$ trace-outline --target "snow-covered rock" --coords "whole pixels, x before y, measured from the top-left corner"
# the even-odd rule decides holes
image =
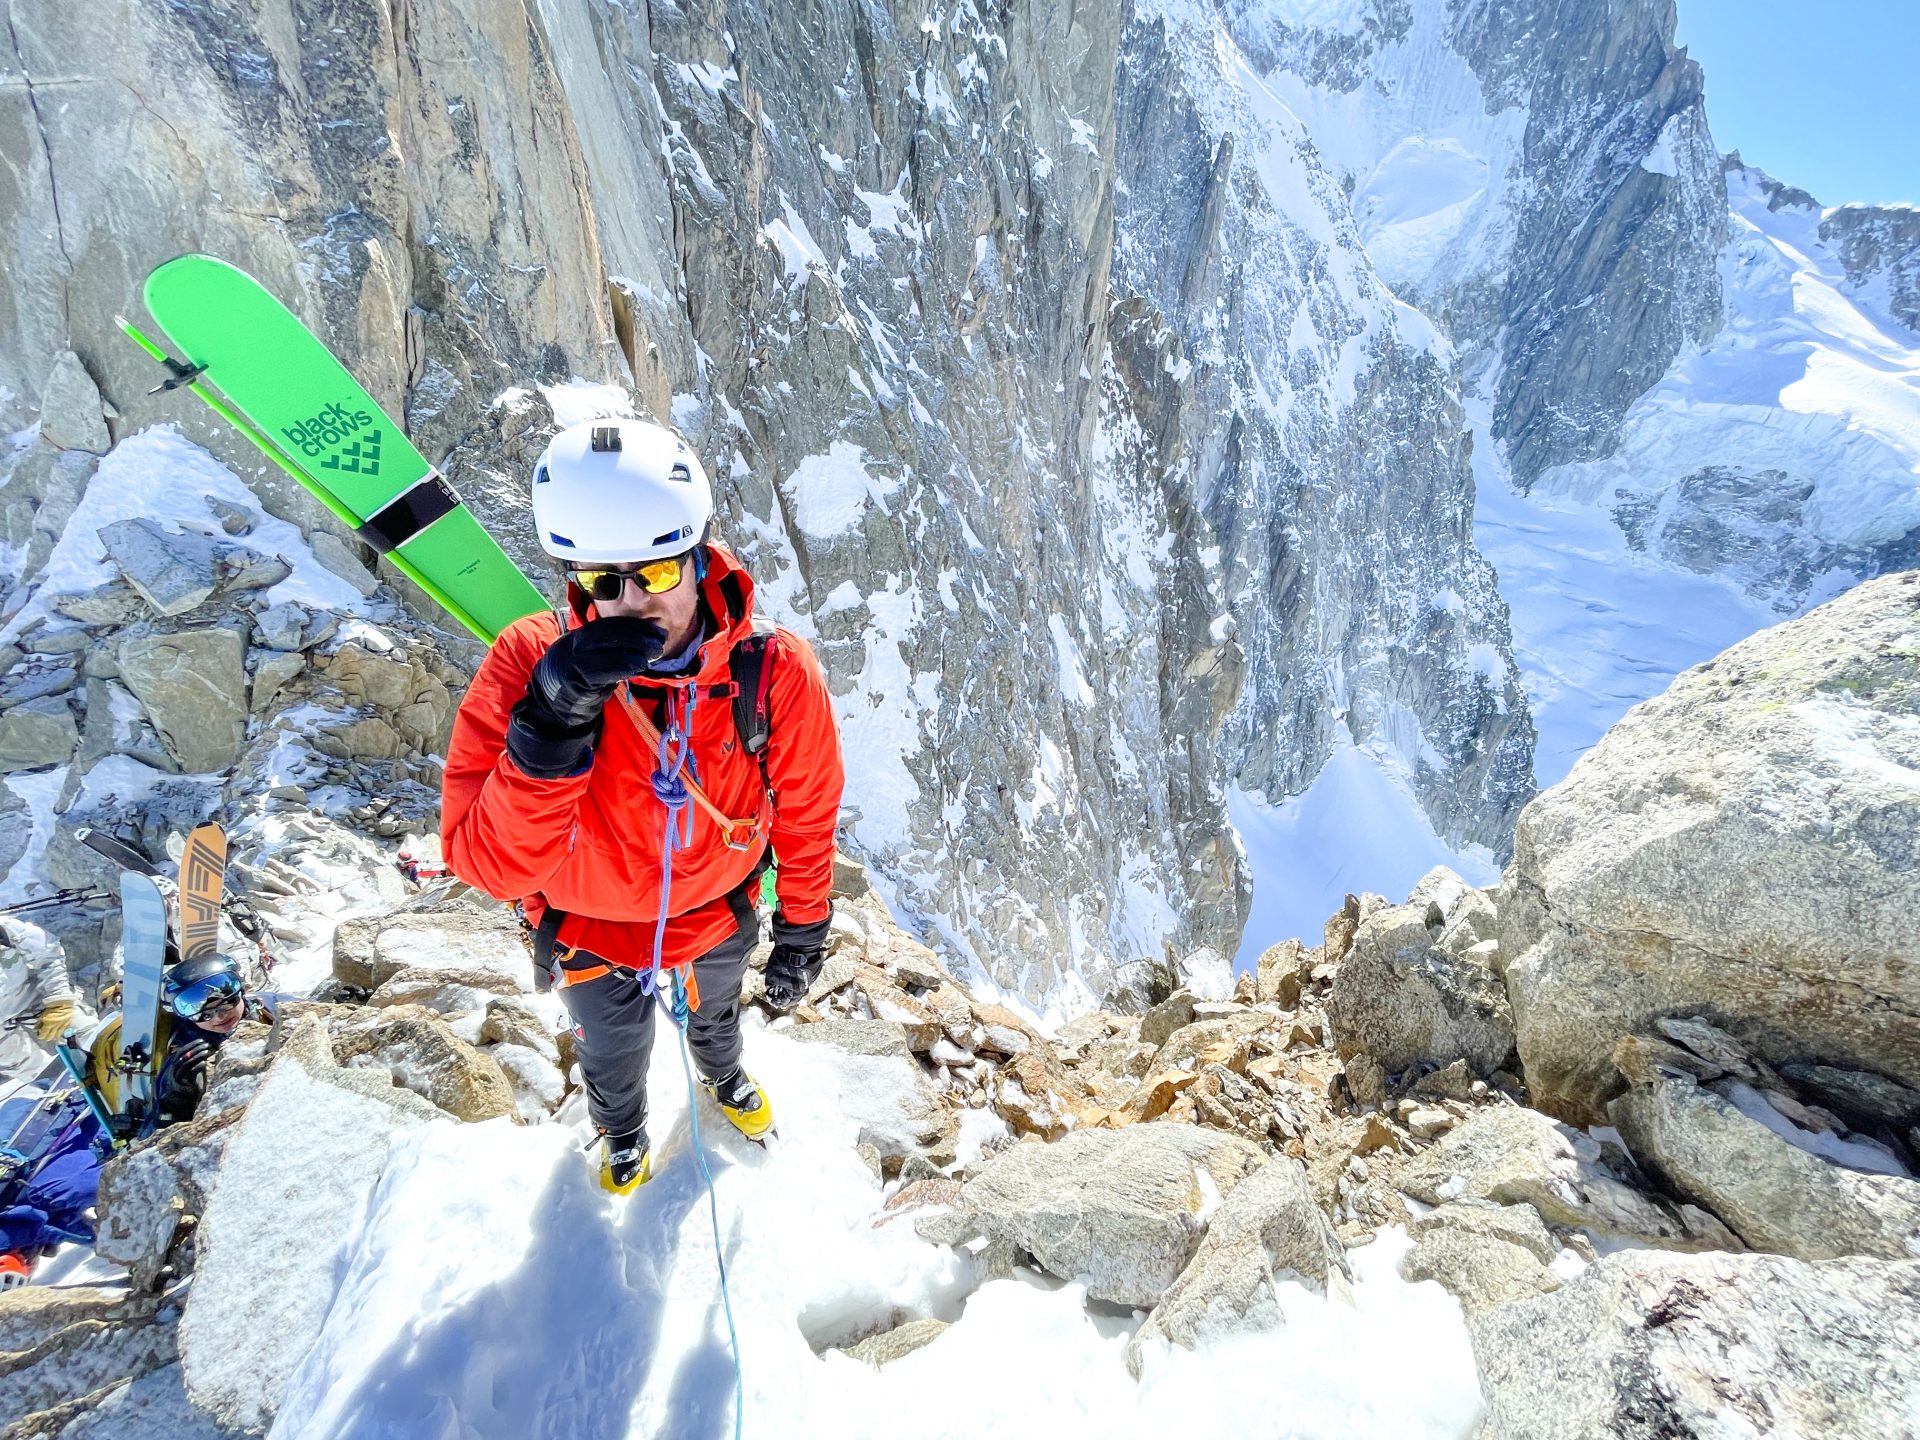
[[[1137,1375],[1142,1351],[1156,1342],[1195,1348],[1223,1334],[1270,1330],[1285,1322],[1275,1284],[1290,1280],[1322,1295],[1347,1292],[1346,1252],[1315,1201],[1304,1168],[1294,1159],[1275,1157],[1234,1186],[1207,1222],[1207,1230],[1192,1258],[1128,1344],[1128,1365]]]
[[[1263,1163],[1262,1153],[1248,1141],[1195,1126],[1161,1123],[1107,1131],[1078,1131],[1057,1142],[1018,1144],[994,1157],[965,1184],[955,1209],[917,1221],[917,1229],[925,1238],[951,1244],[1011,1242],[1056,1276],[1083,1281],[1093,1297],[1131,1306],[1157,1303],[1190,1262],[1219,1203]]]
[[[1712,1211],[1751,1247],[1815,1261],[1858,1255],[1892,1259],[1920,1258],[1920,1181],[1903,1175],[1863,1173],[1801,1148],[1686,1075],[1659,1074],[1631,1087],[1607,1111],[1637,1161],[1672,1191]]]
[[[275,1063],[227,1146],[218,1185],[198,1232],[196,1277],[180,1327],[180,1354],[188,1391],[195,1404],[232,1426],[256,1431],[272,1420],[288,1381],[319,1335],[333,1298],[341,1254],[356,1235],[365,1202],[384,1166],[392,1137],[441,1115],[434,1107],[379,1075],[303,1063],[297,1049]]]
[[[858,1127],[858,1142],[875,1146],[884,1161],[920,1154],[936,1165],[951,1164],[956,1157],[957,1127],[913,1055],[899,1026],[890,1023],[835,1020],[797,1027],[792,1037],[825,1046],[834,1057],[832,1067],[838,1086],[841,1113]]]

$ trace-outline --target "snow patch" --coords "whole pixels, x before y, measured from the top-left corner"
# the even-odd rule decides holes
[[[810,537],[828,538],[856,529],[871,506],[884,508],[903,483],[900,475],[875,474],[865,449],[847,440],[834,440],[827,454],[805,457],[780,488],[788,503],[794,525]]]

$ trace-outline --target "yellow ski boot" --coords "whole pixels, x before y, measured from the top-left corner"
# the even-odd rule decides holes
[[[629,1135],[603,1137],[600,1183],[603,1189],[615,1195],[627,1196],[651,1179],[650,1146],[643,1130]]]
[[[773,1111],[764,1091],[738,1064],[722,1076],[701,1081],[704,1087],[718,1102],[725,1116],[744,1137],[762,1143],[773,1125]]]

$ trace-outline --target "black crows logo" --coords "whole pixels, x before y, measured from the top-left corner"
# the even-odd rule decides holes
[[[352,474],[378,475],[383,432],[375,426],[374,413],[364,408],[350,411],[336,402],[326,406],[306,420],[283,428],[282,432],[302,454],[311,459],[321,459],[321,468]]]

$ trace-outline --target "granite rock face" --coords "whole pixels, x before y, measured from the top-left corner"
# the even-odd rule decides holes
[[[1920,765],[1920,696],[1914,661],[1920,650],[1920,572],[1872,580],[1800,619],[1766,630],[1680,676],[1664,694],[1634,709],[1556,786],[1527,806],[1518,825],[1515,861],[1501,887],[1500,932],[1521,1060],[1537,1103],[1571,1115],[1591,1113],[1621,1087],[1611,1056],[1618,1039],[1660,1015],[1707,1015],[1767,1062],[1806,1061],[1874,1072],[1910,1088],[1920,1084],[1920,931],[1920,809],[1913,778]]]
[[[1117,112],[1119,164],[1108,434],[1113,467],[1129,487],[1159,476],[1167,525],[1179,536],[1199,529],[1186,511],[1197,510],[1221,556],[1217,593],[1230,598],[1234,645],[1188,663],[1210,670],[1237,658],[1246,674],[1223,735],[1231,778],[1244,789],[1277,797],[1303,790],[1339,743],[1382,746],[1400,760],[1440,834],[1505,854],[1510,817],[1529,794],[1533,735],[1510,655],[1506,607],[1471,539],[1472,491],[1459,392],[1444,345],[1423,318],[1397,303],[1370,265],[1338,176],[1324,165],[1308,132],[1248,75],[1217,59],[1236,54],[1237,36],[1199,6],[1142,5],[1123,37]]]
[[[257,275],[325,338],[519,559],[534,563],[523,478],[553,424],[624,405],[681,427],[719,480],[723,536],[747,555],[767,608],[814,638],[860,766],[848,827],[910,916],[988,973],[1032,997],[1126,988],[1125,965],[1235,949],[1248,883],[1223,814],[1228,783],[1275,795],[1301,789],[1345,735],[1400,751],[1441,834],[1500,850],[1527,791],[1531,737],[1491,570],[1476,557],[1458,389],[1444,345],[1372,275],[1342,192],[1294,123],[1216,64],[1217,18],[1199,8],[1018,6],[935,24],[882,7],[737,4],[640,12],[608,0],[154,7],[118,0],[87,11],[36,0],[13,6],[0,107],[17,303],[0,316],[0,424],[38,439],[0,461],[0,522],[35,574],[110,442],[165,420],[236,468],[273,512],[321,532],[311,548],[372,603],[431,610],[384,566],[380,593],[314,502],[178,393],[150,397],[151,370],[110,321],[153,264],[189,249],[220,254]],[[431,829],[420,785],[453,698],[422,682],[404,715],[372,696],[312,735],[284,716],[335,693],[322,611],[294,630],[283,601],[262,643],[313,662],[261,670],[248,781],[291,741],[318,751],[299,781],[357,779]],[[122,586],[60,600],[109,633],[141,616],[141,598]]]
[[[1514,1440],[1661,1440],[1680,1435],[1798,1434],[1857,1440],[1912,1434],[1912,1397],[1920,1383],[1920,1261],[1841,1260],[1817,1264],[1764,1255],[1625,1253],[1608,1256],[1553,1293],[1493,1308],[1475,1319],[1474,1342],[1493,1433]]]

